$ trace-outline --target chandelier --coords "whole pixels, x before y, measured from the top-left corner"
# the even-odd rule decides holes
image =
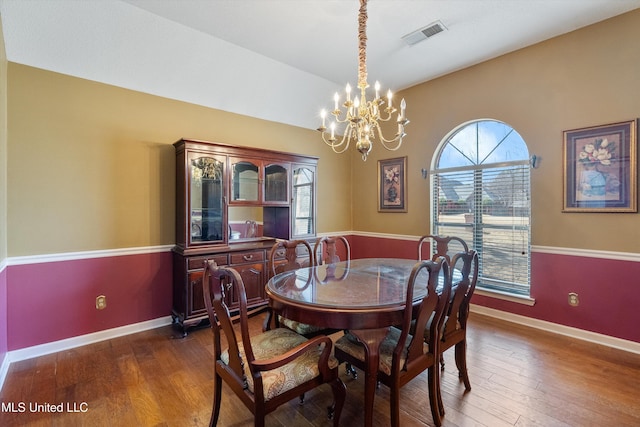
[[[336,120],[330,124],[330,135],[327,139],[327,128],[325,124],[327,115],[325,110],[321,111],[322,124],[317,130],[321,132],[323,141],[337,153],[342,153],[348,149],[351,142],[355,141],[356,149],[361,153],[363,161],[366,161],[368,155],[372,148],[372,142],[377,136],[385,149],[394,151],[400,148],[404,136],[406,136],[404,129],[409,122],[405,115],[406,102],[403,97],[400,103],[400,111],[397,116],[397,132],[393,138],[389,139],[385,138],[380,127],[380,122],[388,122],[397,110],[392,103],[392,94],[390,90],[387,92],[386,101],[379,96],[380,90],[380,85],[376,80],[375,87],[375,97],[371,100],[367,100],[366,91],[369,86],[367,82],[366,51],[366,42],[367,0],[360,0],[360,6],[358,18],[358,87],[360,91],[360,98],[356,95],[352,101],[351,96],[351,86],[346,84],[346,99],[342,105],[345,109],[343,119],[343,111],[339,108],[340,97],[337,91],[334,96],[334,110],[330,112]],[[336,123],[347,124],[341,139],[336,138]]]

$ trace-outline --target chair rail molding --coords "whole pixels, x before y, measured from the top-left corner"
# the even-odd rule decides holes
[[[620,252],[597,250],[590,249],[570,248],[543,246],[532,246],[532,252],[562,255],[594,258],[616,260],[636,262],[640,262],[640,253]]]
[[[7,258],[7,265],[23,265],[43,263],[65,261],[122,256],[167,252],[171,251],[174,245],[162,245],[160,246],[153,246],[129,248],[125,248],[101,250],[85,251],[60,253],[46,254],[12,257]]]

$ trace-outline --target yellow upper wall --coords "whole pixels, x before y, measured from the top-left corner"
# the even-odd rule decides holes
[[[355,230],[415,235],[429,232],[430,223],[429,180],[421,179],[420,168],[430,169],[436,148],[451,130],[470,120],[490,118],[505,122],[517,130],[527,143],[531,153],[541,157],[540,167],[532,171],[532,241],[533,245],[635,252],[640,248],[640,214],[584,213],[561,213],[563,178],[562,155],[563,131],[578,128],[630,120],[640,116],[640,97],[637,93],[640,80],[640,9],[614,18],[411,88],[398,95],[407,99],[407,114],[411,122],[407,127],[407,140],[398,152],[388,153],[376,145],[366,164],[354,168],[354,193],[353,210]],[[377,159],[408,156],[408,213],[377,213],[377,187],[369,184],[377,179]]]
[[[7,258],[7,168],[7,62],[3,34],[2,23],[0,18],[0,263]]]
[[[173,244],[175,213],[174,142],[183,137],[320,156],[318,166],[318,231],[351,230],[349,190],[351,157],[334,155],[314,131],[241,116],[16,64],[8,63],[8,256],[18,256]]]
[[[417,236],[429,232],[429,180],[422,179],[420,169],[429,169],[435,149],[450,130],[471,119],[490,118],[507,122],[523,136],[531,151],[542,158],[539,169],[532,170],[533,241],[534,245],[637,252],[640,239],[640,214],[562,213],[562,131],[632,119],[640,116],[640,97],[635,95],[640,69],[640,14],[638,10],[417,86],[397,95],[407,99],[410,122],[406,142],[398,152],[388,152],[376,145],[366,163],[357,154],[335,155],[321,141],[317,132],[219,111],[11,63],[8,67],[7,90],[7,255],[14,256],[172,244],[174,240],[174,166],[172,142],[184,137],[274,149],[319,156],[318,232],[356,230]],[[377,159],[408,156],[408,213],[377,213]],[[4,211],[0,200],[0,221]]]

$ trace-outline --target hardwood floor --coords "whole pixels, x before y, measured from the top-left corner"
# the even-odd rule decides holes
[[[11,364],[1,395],[0,426],[203,426],[208,424],[211,407],[212,380],[211,363],[212,346],[210,330],[206,329],[195,330],[183,339],[170,327],[165,327]],[[446,366],[442,376],[443,399],[446,409],[443,426],[640,426],[640,356],[512,324],[472,313],[470,320],[468,362],[472,391],[465,394],[463,384],[458,380],[452,350],[445,354]],[[268,427],[328,426],[325,408],[331,401],[330,387],[324,386],[308,394],[302,407],[295,399],[267,417]],[[402,388],[401,426],[433,426],[428,405],[426,379],[425,373]],[[347,377],[342,366],[341,375],[347,387],[347,399],[340,424],[352,427],[363,425],[363,374],[356,380]],[[223,386],[223,402],[219,426],[236,427],[253,425],[251,414],[227,388]],[[388,389],[381,385],[376,394],[374,426],[388,426]],[[37,404],[62,405],[63,412],[31,412]],[[253,319],[256,330],[260,329],[261,317]]]

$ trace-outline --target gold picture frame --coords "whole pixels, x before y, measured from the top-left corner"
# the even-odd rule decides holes
[[[407,212],[407,179],[406,175],[407,165],[407,156],[403,157],[383,160],[378,160],[378,212]]]
[[[563,212],[622,212],[637,213],[637,119],[623,122],[565,131],[563,133]]]

